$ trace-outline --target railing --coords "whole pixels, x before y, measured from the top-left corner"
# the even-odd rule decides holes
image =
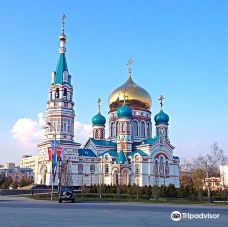
[[[12,195],[24,195],[39,194],[47,193],[51,192],[51,189],[0,189],[0,194],[1,196]],[[57,190],[56,191],[57,193]]]

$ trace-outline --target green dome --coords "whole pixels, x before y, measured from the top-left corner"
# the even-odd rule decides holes
[[[117,111],[117,114],[118,118],[131,118],[132,116],[132,109],[126,105],[122,105],[124,106],[119,107]]]
[[[162,109],[157,115],[156,114],[154,119],[157,125],[158,124],[163,124],[161,123],[165,124],[168,124],[169,120],[169,116],[165,113],[164,113]]]
[[[106,122],[106,120],[104,116],[99,113],[93,117],[92,120],[92,124],[96,126],[104,126]]]

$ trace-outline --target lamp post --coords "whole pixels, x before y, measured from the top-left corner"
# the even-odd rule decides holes
[[[148,186],[150,186],[150,174],[148,174]]]
[[[54,153],[56,153],[56,128],[49,122],[47,122],[48,125],[54,129]],[[53,200],[53,194],[54,182],[54,178],[53,169],[52,170],[52,185],[51,196],[51,200]],[[51,167],[53,168],[53,166]],[[53,160],[52,161],[53,163]]]

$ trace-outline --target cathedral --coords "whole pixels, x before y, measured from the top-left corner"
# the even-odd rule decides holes
[[[84,146],[74,141],[74,126],[75,114],[73,98],[73,87],[71,81],[71,76],[68,69],[66,57],[66,37],[64,29],[64,16],[62,22],[62,31],[59,38],[60,42],[58,62],[55,71],[52,72],[47,104],[46,113],[45,139],[42,143],[38,144],[37,167],[35,171],[35,183],[40,184],[53,185],[71,185],[78,186],[96,184],[116,185],[121,184],[135,184],[140,186],[149,185],[166,185],[173,184],[179,188],[179,157],[173,155],[174,146],[170,144],[169,133],[169,117],[163,110],[163,96],[159,98],[161,107],[160,112],[155,115],[154,120],[151,115],[152,101],[150,95],[146,90],[135,83],[132,77],[131,66],[133,62],[129,58],[128,65],[128,77],[126,81],[112,92],[108,100],[109,110],[107,119],[102,115],[100,106],[101,100],[98,98],[98,110],[96,115],[92,119],[92,123],[93,131],[91,137],[87,141]],[[54,141],[54,150],[58,157],[55,169],[54,175],[52,161],[50,157],[51,141]],[[152,131],[153,119],[155,124],[155,135],[152,135]],[[109,134],[105,135],[108,130]]]

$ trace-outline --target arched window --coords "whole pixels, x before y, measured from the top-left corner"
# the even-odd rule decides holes
[[[82,174],[83,170],[83,164],[79,164],[78,167],[78,173],[81,174]]]
[[[138,122],[137,121],[133,121],[132,124],[132,136],[134,137],[138,136]]]
[[[127,132],[130,133],[130,123],[128,121],[127,126]]]
[[[99,139],[102,139],[103,137],[103,130],[101,129],[99,129],[98,136]]]
[[[123,131],[126,132],[127,130],[127,122],[124,122],[123,125]]]
[[[154,174],[157,175],[158,173],[158,162],[159,161],[155,160],[154,170]]]
[[[97,128],[95,131],[95,138],[98,138],[99,134],[99,132]]]
[[[166,161],[165,168],[165,174],[168,175],[169,175],[169,165],[168,161]]]
[[[160,156],[160,158],[159,171],[160,175],[164,175],[164,160],[163,156]]]
[[[141,123],[141,137],[145,137],[145,122],[143,120]]]
[[[150,124],[151,123],[147,122],[147,137],[150,137]]]
[[[63,97],[66,98],[67,98],[67,88],[64,88]]]
[[[59,97],[59,88],[56,88],[56,93],[55,96],[57,100]]]
[[[116,125],[116,135],[118,135],[119,131],[119,122],[117,122]]]
[[[120,123],[120,131],[123,132],[124,130],[124,122]]]
[[[115,137],[115,123],[113,121],[111,124],[111,128],[110,126],[111,130],[111,137]]]

